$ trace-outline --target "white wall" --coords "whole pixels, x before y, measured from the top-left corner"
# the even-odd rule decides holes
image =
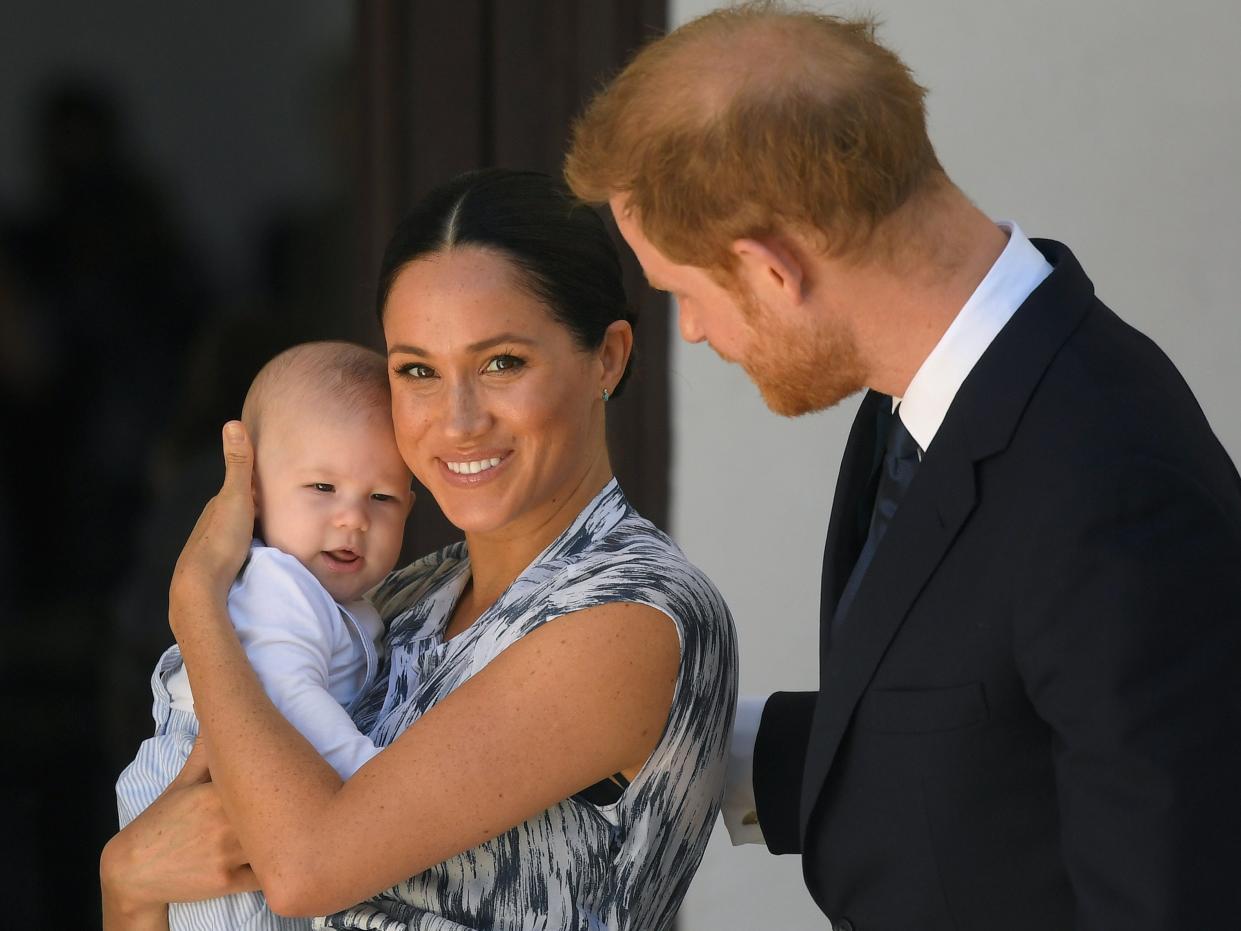
[[[1185,0],[1174,8],[1159,0],[1043,0],[1038,4],[984,0],[878,0],[869,7],[811,4],[834,14],[870,10],[884,19],[880,37],[903,56],[929,91],[930,128],[942,162],[956,182],[993,216],[1016,219],[1027,234],[1062,239],[1076,252],[1104,300],[1123,317],[1155,338],[1183,371],[1233,460],[1241,458],[1241,419],[1237,412],[1241,342],[1241,55],[1241,7],[1232,0]],[[674,445],[672,531],[685,550],[720,586],[735,614],[740,638],[742,691],[755,694],[779,688],[813,688],[816,682],[818,589],[822,544],[839,460],[856,401],[820,415],[787,422],[768,413],[741,372],[720,362],[708,348],[676,342],[672,356]],[[731,848],[718,828],[683,910],[683,931],[822,928],[824,922],[802,887],[799,858],[769,856],[763,848]],[[672,21],[677,24],[719,5],[709,0],[672,0]]]

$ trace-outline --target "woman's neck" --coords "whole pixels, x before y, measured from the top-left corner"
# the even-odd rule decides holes
[[[606,454],[590,467],[567,493],[509,525],[489,533],[466,533],[472,579],[455,611],[447,634],[451,636],[465,629],[502,594],[531,562],[564,531],[614,477]]]

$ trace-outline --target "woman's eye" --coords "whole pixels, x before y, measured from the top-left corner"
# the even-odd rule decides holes
[[[311,487],[318,492],[331,493],[335,490],[333,484],[318,482],[312,484]]]
[[[425,379],[435,377],[435,371],[429,366],[419,363],[409,363],[398,368],[397,373],[401,375],[417,379]]]
[[[524,360],[516,356],[507,354],[503,354],[492,358],[485,367],[483,372],[498,372],[515,370],[525,365]]]

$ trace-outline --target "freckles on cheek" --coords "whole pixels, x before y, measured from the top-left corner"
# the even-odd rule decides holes
[[[393,424],[397,449],[407,466],[417,474],[418,470],[419,451],[425,447],[426,422],[407,410],[393,411]]]
[[[532,439],[542,437],[551,438],[568,430],[576,430],[580,405],[574,393],[561,386],[559,390],[531,390],[519,398],[515,398],[504,419],[511,425],[515,433],[523,433]]]

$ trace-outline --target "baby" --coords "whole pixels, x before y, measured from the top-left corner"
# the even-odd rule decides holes
[[[272,702],[346,780],[379,750],[357,731],[347,711],[375,674],[382,622],[363,596],[396,565],[412,500],[411,474],[399,454],[393,433],[386,365],[380,354],[345,342],[318,342],[297,346],[278,355],[257,374],[245,400],[242,417],[255,447],[256,540],[228,598],[229,613],[248,657]],[[199,731],[191,691],[176,645],[163,655],[152,678],[156,731],[117,780],[117,797],[122,828],[155,800],[181,769]],[[307,929],[311,923],[274,916],[258,893],[170,906],[171,931],[186,929]]]

